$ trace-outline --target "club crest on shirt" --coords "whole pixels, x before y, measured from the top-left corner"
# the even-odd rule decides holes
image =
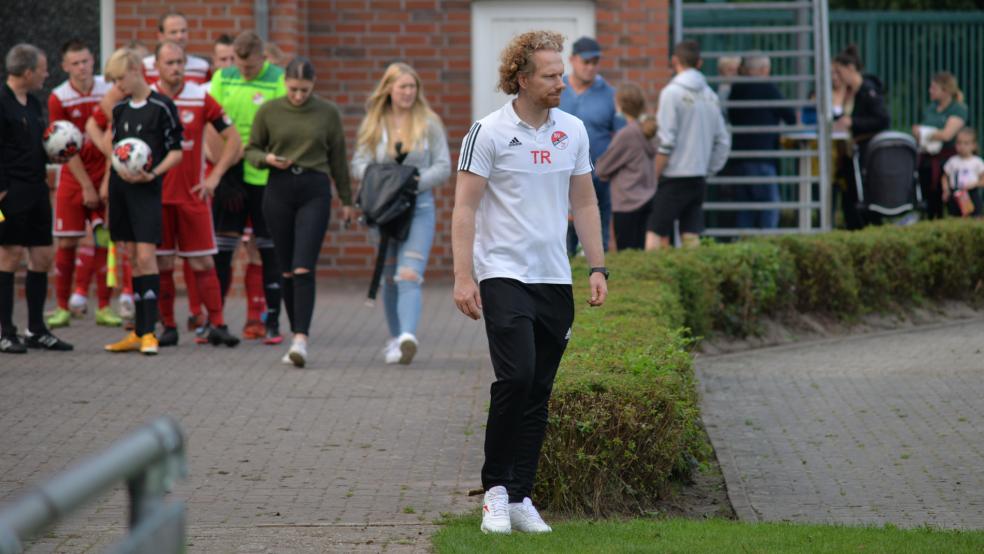
[[[555,148],[563,150],[567,148],[569,144],[569,138],[567,134],[562,131],[554,131],[551,137],[551,140]]]
[[[262,105],[265,101],[265,97],[262,93],[258,92],[253,96],[252,100],[255,105]]]
[[[76,107],[71,114],[72,118],[80,118],[82,115],[81,111],[77,108]]]
[[[181,118],[183,123],[187,125],[192,123],[195,118],[194,112],[187,110],[183,110],[181,113]]]

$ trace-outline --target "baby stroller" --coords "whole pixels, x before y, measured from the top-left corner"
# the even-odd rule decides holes
[[[883,216],[897,216],[914,210],[921,205],[922,199],[918,181],[917,157],[918,151],[915,139],[908,134],[894,131],[882,131],[868,142],[863,169],[861,166],[858,148],[854,149],[853,161],[858,197],[858,208],[862,213],[866,211]],[[900,221],[904,224],[913,223],[918,220],[918,216],[914,213]]]

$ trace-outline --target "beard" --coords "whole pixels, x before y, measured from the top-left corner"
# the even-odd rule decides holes
[[[548,93],[544,94],[538,99],[538,103],[541,107],[549,109],[558,107],[560,103],[560,94],[559,92],[555,95]]]

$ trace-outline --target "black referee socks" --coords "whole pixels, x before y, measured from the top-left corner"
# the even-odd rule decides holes
[[[153,275],[133,276],[134,297],[136,310],[135,325],[135,333],[139,336],[155,332],[155,327],[158,320],[158,303],[160,292],[160,277],[158,273]]]
[[[145,292],[142,296],[142,302],[144,307],[145,329],[144,333],[154,333],[156,324],[159,318],[159,310],[158,306],[160,291],[160,278],[159,274],[143,275]]]
[[[14,272],[0,272],[0,332],[3,335],[14,333],[15,328],[13,322],[14,283]]]
[[[44,305],[47,293],[48,283],[48,276],[46,272],[42,272],[28,271],[25,280],[25,291],[28,309],[28,330],[33,334],[43,334],[47,332],[43,316]]]

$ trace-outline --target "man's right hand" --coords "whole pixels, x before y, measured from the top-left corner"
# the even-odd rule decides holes
[[[87,209],[97,209],[100,203],[100,197],[94,186],[91,185],[87,186],[82,186],[83,204]]]
[[[460,311],[467,316],[475,320],[481,319],[482,304],[478,286],[470,276],[466,278],[456,278],[454,284],[453,295],[455,303]]]

